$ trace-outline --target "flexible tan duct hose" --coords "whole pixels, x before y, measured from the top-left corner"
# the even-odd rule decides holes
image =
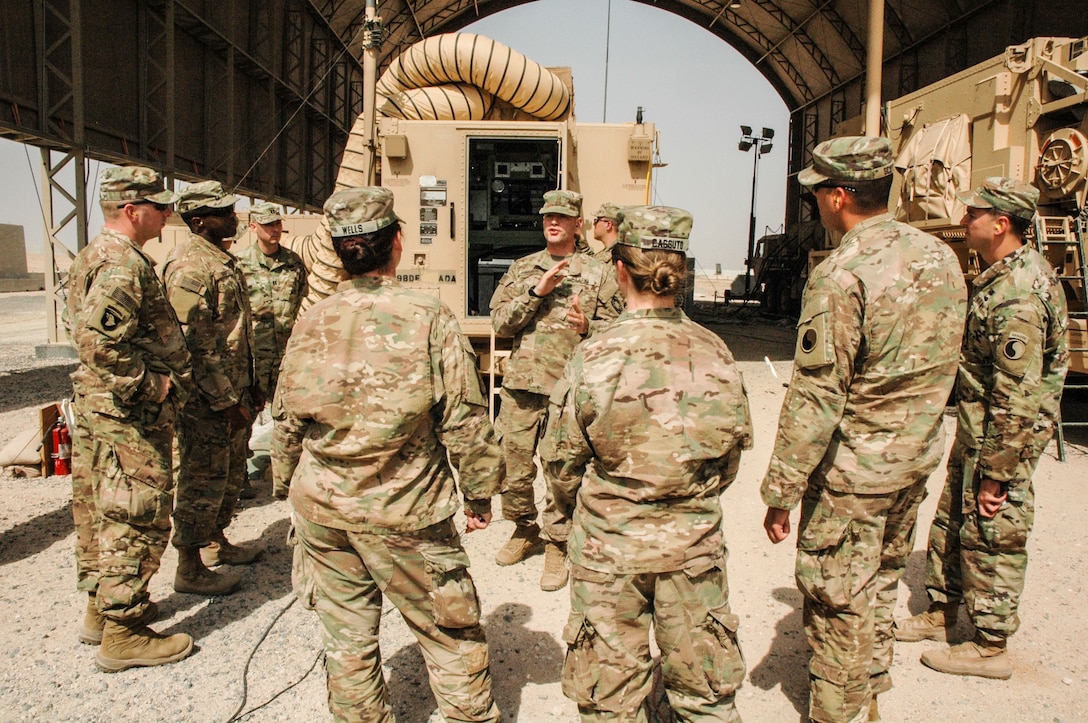
[[[482,120],[494,106],[494,96],[474,86],[463,84],[454,84],[433,87],[410,89],[386,96],[383,103],[378,107],[378,112],[385,117],[413,120]]]
[[[571,102],[569,90],[557,76],[525,56],[494,40],[470,33],[452,33],[434,36],[413,44],[394,60],[383,74],[377,85],[377,94],[387,99],[379,111],[391,117],[439,120],[449,108],[464,104],[465,89],[456,85],[449,90],[447,84],[466,84],[484,91],[541,120],[559,120],[568,112]],[[397,108],[411,108],[420,115],[397,115]],[[406,92],[426,88],[426,93],[414,94],[409,99]],[[447,94],[453,96],[448,99],[440,97]],[[454,117],[458,120],[473,119]]]
[[[570,91],[555,74],[501,43],[479,35],[462,33],[438,35],[413,44],[391,63],[377,84],[377,95],[385,99],[377,112],[387,117],[416,120],[481,120],[490,112],[496,97],[532,116],[545,120],[559,120],[568,113],[571,102]],[[310,294],[303,303],[304,309],[335,292],[338,283],[348,277],[334,251],[326,220],[322,219],[320,227],[312,235],[286,238],[280,242],[300,254],[309,272]],[[336,189],[367,185],[366,122],[360,115],[350,131],[336,181]]]
[[[327,219],[323,215],[319,226],[312,235],[284,237],[281,241],[283,245],[299,254],[308,272],[309,293],[301,305],[301,312],[335,292],[338,284],[349,277],[333,247]]]

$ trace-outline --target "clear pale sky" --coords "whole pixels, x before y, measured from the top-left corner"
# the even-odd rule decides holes
[[[545,66],[571,66],[574,80],[577,118],[584,122],[633,122],[637,107],[644,107],[644,120],[655,123],[661,135],[660,152],[667,167],[656,170],[654,203],[684,207],[693,213],[692,250],[703,273],[713,273],[715,263],[727,270],[741,270],[746,253],[754,152],[739,152],[740,124],[775,129],[774,149],[760,160],[757,201],[757,238],[768,226],[776,230],[783,224],[789,112],[769,83],[738,52],[702,27],[663,10],[628,0],[611,0],[607,112],[604,96],[608,0],[538,0],[477,21],[465,29],[500,41]],[[24,225],[29,251],[40,252],[43,233],[38,195],[39,149],[0,139],[0,223]],[[87,170],[94,178],[102,165],[90,160]],[[101,219],[95,213],[90,230],[96,232]]]

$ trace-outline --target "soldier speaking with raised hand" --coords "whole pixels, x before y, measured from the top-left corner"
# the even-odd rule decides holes
[[[514,339],[500,394],[501,406],[496,425],[507,469],[507,481],[502,498],[503,517],[516,523],[514,534],[495,556],[498,565],[511,565],[523,560],[540,541],[541,529],[536,520],[538,513],[533,488],[537,473],[534,456],[547,411],[548,398],[575,346],[594,329],[616,318],[623,303],[612,269],[587,255],[575,252],[575,240],[582,226],[582,196],[572,191],[556,190],[545,193],[541,213],[547,248],[516,260],[502,278],[490,302],[493,327],[497,336]],[[557,515],[548,493],[542,519],[544,536],[547,541],[541,587],[546,592],[561,589],[567,582],[565,547],[570,525]]]

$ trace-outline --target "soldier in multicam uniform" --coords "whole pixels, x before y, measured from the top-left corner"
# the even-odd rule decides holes
[[[316,608],[324,629],[330,711],[340,721],[392,721],[384,686],[378,636],[384,594],[395,605],[420,644],[440,713],[446,721],[499,721],[500,714],[492,699],[489,660],[475,587],[467,569],[469,562],[454,524],[459,482],[469,531],[486,528],[491,518],[490,497],[499,492],[504,472],[473,353],[450,310],[436,297],[400,286],[394,275],[402,253],[402,237],[391,190],[371,186],[334,192],[324,207],[335,247],[351,279],[341,283],[338,292],[311,307],[298,319],[284,359],[277,401],[286,417],[274,430],[273,457],[274,481],[280,491],[289,485],[295,541],[293,576],[296,594],[310,609]]]
[[[175,591],[207,595],[223,595],[234,591],[242,579],[238,573],[207,569],[223,564],[238,565],[254,562],[260,551],[228,543],[224,531],[231,521],[246,475],[247,439],[254,408],[262,405],[258,392],[252,389],[251,324],[246,283],[233,256],[225,250],[235,234],[238,221],[233,208],[236,198],[226,193],[219,182],[207,181],[186,186],[178,198],[178,211],[192,232],[173,249],[164,266],[164,277],[170,301],[182,325],[192,358],[195,392],[181,415],[178,431],[179,464],[173,542],[180,556],[174,583]]]
[[[606,201],[598,210],[594,218],[592,229],[595,238],[603,244],[603,248],[592,253],[593,257],[602,263],[611,266],[612,262],[612,246],[616,243],[619,233],[618,229],[623,216],[622,210],[615,204]]]
[[[951,647],[922,653],[922,663],[941,672],[1004,679],[1012,676],[1005,640],[1019,628],[1018,610],[1027,564],[1026,544],[1034,519],[1034,494],[1031,477],[1054,431],[1068,362],[1066,302],[1062,288],[1048,262],[1023,240],[1035,214],[1038,190],[1019,180],[989,177],[975,192],[959,195],[968,208],[962,220],[967,247],[978,252],[989,267],[973,280],[957,384],[958,425],[945,485],[930,532],[926,584],[931,607],[926,612],[897,623],[897,640],[946,640],[963,600],[976,631],[974,639]]]
[[[249,213],[249,228],[255,236],[255,241],[238,255],[238,265],[245,277],[248,290],[253,328],[251,337],[254,368],[254,385],[268,403],[273,400],[283,354],[295,320],[308,293],[307,271],[299,254],[279,244],[283,229],[281,209],[273,203],[261,202],[251,206]],[[239,497],[246,499],[256,498],[257,492],[247,480]],[[262,415],[267,424],[269,413],[266,407]]]
[[[942,416],[955,376],[966,307],[966,285],[953,251],[937,239],[891,218],[886,209],[894,169],[890,143],[884,138],[846,137],[823,142],[813,150],[814,165],[799,173],[799,182],[814,193],[824,227],[841,242],[811,274],[804,293],[792,382],[782,408],[775,447],[760,493],[768,507],[763,527],[774,544],[789,537],[791,509],[801,503],[796,578],[804,599],[805,632],[813,653],[810,663],[810,719],[821,722],[877,720],[876,694],[890,688],[894,608],[898,584],[913,544],[917,512],[927,478],[941,460],[943,449]]]
[[[571,527],[569,548],[572,576],[570,617],[563,635],[568,647],[562,677],[564,694],[578,704],[582,720],[647,720],[643,706],[653,684],[649,632],[652,618],[670,705],[680,720],[740,721],[733,701],[746,672],[736,635],[739,620],[729,607],[720,495],[736,476],[742,449],[752,446],[748,400],[733,357],[723,341],[673,307],[686,273],[685,254],[692,221],[689,212],[669,207],[637,207],[626,210],[614,256],[619,283],[626,296],[627,310],[610,327],[579,345],[554,392],[541,452],[557,507]]]
[[[89,595],[80,641],[100,645],[95,664],[106,672],[179,661],[190,654],[194,642],[188,634],[161,636],[146,626],[158,615],[147,591],[150,578],[157,571],[170,534],[170,516],[173,502],[172,447],[175,416],[190,393],[192,369],[182,332],[151,261],[142,251],[143,244],[160,234],[176,196],[164,189],[159,173],[145,167],[122,167],[103,171],[99,188],[105,228],[78,255],[71,266],[65,320],[81,363],[73,375],[75,426],[73,437],[73,513],[76,527],[78,587]]]
[[[254,331],[251,336],[255,384],[267,401],[273,399],[281,361],[289,337],[303,300],[308,292],[307,273],[300,256],[279,244],[283,226],[280,208],[273,204],[264,202],[255,204],[250,208],[249,225],[256,238],[255,242],[238,255],[238,265],[246,278]]]
[[[572,191],[556,190],[545,193],[541,210],[546,248],[515,261],[503,277],[490,302],[493,327],[497,336],[514,338],[500,393],[501,407],[496,424],[507,469],[507,481],[502,498],[503,517],[516,522],[514,534],[495,557],[498,565],[512,565],[524,559],[539,542],[540,533],[533,487],[537,472],[533,458],[547,410],[548,398],[575,346],[587,335],[616,318],[623,299],[611,269],[587,255],[575,252],[575,239],[582,226],[582,196]],[[548,591],[562,589],[568,578],[565,547],[570,523],[561,519],[548,497],[542,519],[547,542],[541,588]]]

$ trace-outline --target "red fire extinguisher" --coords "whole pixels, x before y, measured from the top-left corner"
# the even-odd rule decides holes
[[[63,418],[57,420],[52,430],[53,453],[54,465],[54,474],[59,475],[67,475],[71,473],[71,437],[67,426]]]

